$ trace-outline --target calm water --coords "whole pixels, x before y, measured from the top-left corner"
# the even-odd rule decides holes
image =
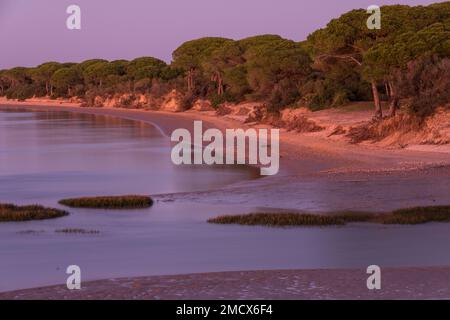
[[[0,112],[0,200],[29,203],[34,201],[49,203],[68,196],[107,194],[125,194],[140,193],[149,194],[188,191],[214,188],[251,177],[252,173],[245,169],[196,167],[192,166],[182,168],[172,165],[170,158],[170,144],[157,128],[147,124],[103,116],[82,115],[60,112]]]
[[[63,218],[36,222],[0,223],[0,291],[62,283],[66,281],[65,268],[73,263],[81,267],[83,280],[99,279],[112,277],[237,270],[308,268],[363,267],[372,264],[399,266],[450,265],[448,246],[450,242],[450,224],[430,224],[416,227],[356,225],[343,228],[312,228],[278,229],[251,227],[210,225],[204,222],[207,218],[221,214],[252,211],[257,203],[229,205],[222,201],[207,204],[194,199],[182,202],[157,202],[151,209],[128,211],[114,211],[71,209],[71,215]],[[254,178],[253,171],[243,168],[175,167],[170,163],[170,144],[155,126],[103,116],[81,115],[58,112],[0,112],[0,202],[35,203],[57,206],[57,199],[74,196],[135,193],[152,194],[211,189]],[[95,235],[68,235],[54,232],[63,228],[82,228],[100,231]],[[34,233],[22,233],[31,229]]]

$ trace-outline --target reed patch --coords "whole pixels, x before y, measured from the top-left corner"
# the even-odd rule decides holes
[[[56,209],[52,208],[48,208],[40,205],[31,205],[19,206],[12,204],[0,204],[0,222],[16,222],[23,221],[38,220],[51,219],[66,216],[70,213],[63,210]]]
[[[109,196],[89,197],[85,197],[65,199],[60,200],[59,204],[70,207],[77,208],[84,208],[107,209],[134,209],[147,208],[153,206],[153,200],[150,196],[128,195],[122,196]]]
[[[427,207],[418,207],[395,210],[391,212],[385,213],[360,212],[356,211],[342,211],[323,214],[299,213],[254,213],[238,215],[223,215],[207,220],[208,223],[221,224],[231,224],[278,227],[301,226],[342,226],[351,223],[359,222],[364,223],[393,224],[412,225],[433,222],[450,222],[450,206],[431,206]]]
[[[91,230],[79,228],[65,228],[63,229],[59,229],[55,230],[55,233],[70,234],[98,234],[101,232],[97,230]]]

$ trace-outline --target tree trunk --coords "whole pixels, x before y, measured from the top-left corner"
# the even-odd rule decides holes
[[[218,95],[221,96],[224,94],[223,80],[220,74],[218,72],[217,74],[218,91]]]
[[[398,108],[399,103],[399,99],[397,93],[397,91],[394,84],[390,80],[389,84],[390,92],[391,92],[391,96],[389,108],[389,116],[391,117],[396,115],[396,112]]]
[[[388,82],[385,82],[385,88],[386,94],[388,98],[389,100],[391,96],[391,93],[389,87]]]
[[[49,84],[50,83],[46,82],[46,96],[50,95],[49,94]]]
[[[376,82],[373,79],[371,82],[371,85],[373,97],[375,109],[374,119],[377,120],[381,120],[383,115],[382,114],[382,110],[380,101],[379,94]]]
[[[187,77],[188,92],[192,92],[194,88],[194,70],[192,67],[188,72]]]

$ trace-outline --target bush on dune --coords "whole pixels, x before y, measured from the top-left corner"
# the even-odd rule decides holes
[[[380,141],[386,138],[396,132],[406,133],[411,132],[417,132],[427,129],[424,123],[424,119],[414,115],[404,114],[400,114],[381,122],[377,121],[374,121],[350,128],[346,136],[350,139],[350,143],[354,144],[369,140],[376,141]]]

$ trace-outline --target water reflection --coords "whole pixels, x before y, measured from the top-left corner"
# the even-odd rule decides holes
[[[75,114],[67,112],[0,112],[0,201],[27,201],[36,200],[50,202],[64,196],[72,196],[86,194],[144,193],[148,194],[199,190],[215,188],[244,179],[254,178],[255,173],[245,168],[179,167],[174,166],[170,159],[170,145],[168,139],[162,136],[157,128],[149,124],[100,115]]]

